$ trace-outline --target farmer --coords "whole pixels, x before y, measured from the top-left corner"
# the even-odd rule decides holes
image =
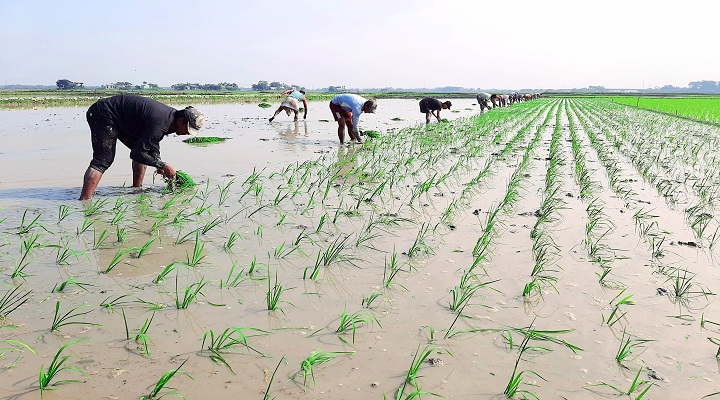
[[[160,159],[159,143],[167,134],[174,133],[181,135],[196,135],[205,122],[205,116],[193,107],[177,110],[155,100],[135,95],[122,94],[101,99],[88,108],[86,115],[91,132],[91,138],[93,150],[93,158],[85,173],[83,185],[79,200],[90,200],[104,172],[114,161],[117,139],[131,150],[130,156],[132,160],[133,186],[141,188],[147,165],[155,167],[158,173],[168,178],[173,178],[176,173],[174,168]]]
[[[269,118],[269,122],[272,122],[277,115],[284,110],[289,117],[291,111],[294,112],[294,121],[298,121],[299,107],[299,101],[302,101],[304,110],[304,114],[303,119],[306,119],[307,113],[307,101],[305,97],[305,91],[290,89],[282,92],[278,97],[287,96],[276,111],[273,117]]]
[[[476,97],[481,109],[480,108],[481,113],[486,107],[489,111],[491,107],[489,103],[491,96],[489,93],[482,92],[476,95]]]
[[[440,114],[441,109],[450,109],[452,105],[450,101],[441,102],[437,99],[428,97],[421,100],[419,104],[421,113],[425,113],[426,117],[426,124],[430,122],[431,114],[435,116],[439,122],[441,121]]]
[[[334,119],[338,124],[338,137],[341,144],[344,143],[345,133],[345,128],[347,125],[351,143],[354,139],[358,143],[362,143],[358,126],[361,113],[375,113],[377,106],[376,100],[372,99],[368,100],[356,94],[341,94],[334,97],[330,102],[330,109],[333,115]]]

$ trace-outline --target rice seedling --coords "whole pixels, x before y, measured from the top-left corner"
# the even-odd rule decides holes
[[[223,249],[228,252],[231,252],[238,239],[242,238],[241,237],[240,235],[237,231],[233,231],[229,236],[225,243],[223,245]]]
[[[308,374],[310,375],[314,389],[316,387],[316,383],[314,373],[314,368],[318,366],[329,362],[342,355],[353,354],[356,352],[350,351],[329,352],[322,350],[316,350],[311,353],[301,364],[300,370],[293,375],[289,380],[292,380],[301,373],[303,374],[303,389],[306,393],[307,385],[306,386]]]
[[[398,388],[395,399],[402,399],[408,384],[411,384],[417,389],[404,399],[411,399],[418,397],[422,394],[429,394],[438,397],[443,397],[434,393],[421,391],[418,379],[420,377],[419,372],[422,365],[428,361],[433,353],[438,352],[438,353],[443,352],[453,356],[448,350],[443,350],[442,347],[426,344],[421,351],[419,343],[412,361],[404,379],[403,385]]]
[[[286,356],[283,356],[278,363],[268,381],[268,385],[264,393],[264,395],[263,400],[271,400],[271,395],[270,389],[271,387],[278,369],[282,362],[286,360]],[[266,380],[267,378],[267,368],[266,370]],[[273,397],[272,397],[273,400],[275,398]]]
[[[54,382],[53,381],[60,372],[67,371],[74,371],[86,376],[87,374],[75,366],[64,365],[71,355],[61,356],[62,352],[69,346],[82,340],[83,339],[72,341],[62,346],[55,355],[46,371],[44,368],[44,364],[41,366],[38,379],[40,391],[42,396],[45,390],[55,389],[50,385],[56,385],[64,383],[79,382],[79,380],[71,380],[67,379]]]
[[[633,399],[637,400],[641,400],[653,386],[653,383],[643,379],[640,379],[640,375],[643,370],[644,369],[640,368],[634,378],[627,390],[623,390],[613,385],[606,383],[601,383],[597,386],[604,386],[609,387],[615,390],[619,393],[623,395],[632,396],[636,392],[640,391],[638,395]],[[646,388],[642,389],[643,385]]]
[[[235,348],[236,346],[240,346],[261,356],[266,357],[263,353],[259,351],[255,348],[249,345],[248,338],[259,336],[269,335],[270,332],[255,328],[244,328],[232,327],[226,329],[217,336],[213,330],[209,330],[204,333],[200,353],[206,350],[210,353],[210,357],[212,361],[218,364],[227,366],[234,374],[234,372],[222,352]],[[207,348],[205,344],[207,341]]]
[[[144,347],[138,349],[144,354],[148,357],[150,357],[149,349],[148,346],[148,342],[152,342],[147,334],[147,332],[154,317],[155,312],[153,312],[152,316],[145,321],[143,325],[139,330],[134,339],[136,343],[140,344]],[[123,314],[124,316],[124,309]],[[127,330],[127,323],[126,328]]]
[[[83,315],[89,314],[92,310],[82,312],[76,311],[83,308],[89,307],[89,305],[80,305],[73,308],[64,314],[60,316],[60,301],[56,301],[54,316],[50,331],[58,331],[62,326],[73,325],[83,325],[98,326],[102,325],[98,323],[79,321],[72,321],[70,320]]]
[[[268,267],[267,274],[267,279],[268,289],[266,293],[266,303],[268,311],[274,311],[279,310],[284,313],[284,312],[280,306],[281,303],[293,304],[287,301],[281,300],[282,293],[288,289],[284,288],[279,282],[277,276],[277,271],[275,277],[275,282],[273,285],[270,278],[270,272]]]
[[[380,327],[382,326],[377,318],[368,310],[361,310],[349,315],[344,309],[341,315],[338,326],[335,331],[335,332],[341,335],[350,332],[352,333],[352,343],[354,344],[355,340],[356,330],[363,325],[371,325],[375,323]],[[348,344],[342,337],[338,337],[345,343]]]
[[[2,297],[0,297],[0,320],[6,320],[12,312],[16,310],[28,301],[32,291],[22,292],[21,285],[13,288],[4,293]]]
[[[183,140],[184,143],[193,144],[202,144],[222,142],[229,138],[206,136],[196,136],[198,137],[193,137],[186,139]]]
[[[185,375],[191,379],[193,379],[190,375],[183,371],[181,369],[188,360],[189,359],[185,359],[176,369],[167,371],[166,373],[162,375],[148,395],[141,396],[140,400],[152,400],[159,399],[165,396],[170,395],[174,395],[184,399],[174,388],[167,388],[168,390],[163,391],[170,380],[177,374]]]
[[[93,250],[97,250],[102,246],[103,242],[107,239],[108,231],[109,230],[105,229],[98,235],[96,229],[93,229],[93,244],[92,248]]]
[[[131,247],[133,248],[123,249],[119,249],[104,271],[101,271],[106,274],[107,274],[111,272],[121,261],[123,256],[137,249],[136,247]]]
[[[386,255],[385,260],[385,267],[383,273],[383,278],[384,286],[388,288],[393,284],[397,274],[403,270],[404,265],[408,264],[410,271],[412,268],[411,264],[407,263],[399,263],[397,253],[394,249],[389,261],[388,260]],[[400,285],[399,286],[404,288],[404,286]]]
[[[122,227],[118,226],[116,226],[116,242],[119,243],[124,243],[127,237],[127,229],[126,227]]]
[[[519,363],[522,359],[522,355],[532,347],[528,347],[529,342],[531,335],[526,335],[520,345],[517,358],[510,378],[503,393],[510,398],[513,398],[518,395],[523,396],[523,398],[531,397],[537,399],[538,399],[537,395],[527,389],[523,389],[521,385],[538,387],[538,385],[533,383],[527,382],[523,380],[524,375],[532,375],[544,380],[546,380],[536,372],[532,370],[526,370],[518,371]]]
[[[219,216],[205,224],[201,229],[200,227],[200,233],[205,234],[215,227],[219,225],[223,221],[222,217]]]
[[[619,347],[615,357],[618,364],[627,369],[624,363],[629,357],[634,355],[636,357],[640,355],[646,348],[645,344],[654,340],[633,338],[633,335],[627,333],[625,329],[623,332]]]
[[[103,211],[103,207],[107,204],[108,200],[106,197],[102,199],[98,199],[94,201],[92,200],[85,205],[84,214],[85,218],[96,215]]]
[[[418,255],[422,253],[429,254],[434,254],[434,250],[426,242],[429,234],[428,233],[430,226],[429,224],[423,223],[419,231],[418,232],[414,241],[407,253],[409,257],[413,257]]]
[[[163,191],[164,194],[168,194],[179,193],[183,192],[187,189],[191,188],[197,185],[191,177],[186,173],[182,171],[176,171],[175,177],[166,180],[166,186]]]
[[[666,282],[671,282],[670,291],[671,294],[675,300],[684,300],[690,297],[699,295],[708,296],[715,294],[703,288],[698,284],[692,281],[696,275],[685,269],[679,269],[679,268],[675,270],[675,274],[667,277]],[[697,291],[692,289],[696,287],[700,288]]]
[[[604,314],[602,315],[603,323],[608,323],[608,326],[612,326],[625,316],[628,312],[624,312],[619,308],[624,305],[634,305],[634,302],[630,299],[634,296],[632,294],[624,297],[618,301],[615,301],[622,296],[626,289],[623,289],[616,297],[612,299],[610,303],[613,307],[612,311],[609,317],[606,320]]]
[[[122,301],[126,298],[132,296],[129,294],[125,294],[116,297],[110,301],[110,296],[101,302],[100,306],[106,309],[111,313],[114,312],[114,308],[132,304],[132,302],[128,301]]]
[[[200,240],[200,235],[199,231],[195,231],[195,238],[193,250],[192,254],[186,252],[186,265],[193,267],[197,267],[202,261],[206,256],[203,252],[204,250],[204,244]]]
[[[150,247],[157,239],[158,238],[154,237],[149,240],[142,246],[133,248],[138,251],[132,255],[135,258],[140,258],[148,251]]]
[[[6,339],[1,341],[10,347],[0,347],[0,359],[4,358],[5,355],[9,352],[15,352],[20,353],[16,359],[3,367],[6,369],[10,369],[18,365],[20,361],[24,358],[24,350],[27,350],[34,354],[38,354],[30,346],[23,342],[18,340]]]
[[[69,216],[71,212],[69,207],[63,204],[59,206],[58,213],[58,217],[57,224],[60,224],[63,220]]]
[[[158,282],[166,281],[166,278],[169,273],[175,270],[180,263],[174,262],[170,262],[161,272],[152,282],[156,284],[160,283]]]
[[[384,295],[382,293],[377,291],[373,291],[369,296],[363,298],[361,303],[362,307],[369,309],[373,309],[373,302],[379,298]]]
[[[186,286],[182,300],[181,301],[180,296],[178,290],[178,284],[176,279],[176,300],[175,304],[177,309],[187,309],[192,302],[196,299],[198,295],[202,294],[201,290],[208,282],[204,281],[204,278],[201,278],[201,280],[190,285]]]
[[[86,287],[96,286],[96,285],[78,282],[71,278],[70,278],[57,285],[57,284],[53,287],[52,292],[55,293],[60,292],[64,292],[65,288],[69,285],[74,285],[84,290],[87,290]]]
[[[22,240],[21,247],[21,257],[10,276],[14,279],[18,277],[24,279],[30,275],[24,272],[25,268],[30,264],[31,260],[31,256],[34,250],[35,249],[40,247],[43,245],[39,242],[40,234],[31,234],[26,238]]]

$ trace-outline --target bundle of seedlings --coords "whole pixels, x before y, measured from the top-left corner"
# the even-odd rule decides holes
[[[173,178],[165,178],[166,186],[162,193],[178,193],[197,185],[196,184],[193,179],[186,173],[178,170]]]
[[[363,132],[365,135],[371,138],[379,138],[380,136],[380,135],[377,131],[373,130],[368,130]]]
[[[197,144],[212,143],[225,141],[228,138],[208,136],[197,136],[199,137],[194,137],[188,138],[183,140],[184,143]]]

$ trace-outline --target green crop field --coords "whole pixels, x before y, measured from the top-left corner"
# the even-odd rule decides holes
[[[644,108],[667,113],[678,116],[688,117],[702,121],[720,123],[720,97],[713,96],[691,97],[664,98],[644,97],[633,97],[624,96],[620,97],[612,97],[611,100],[617,103]]]

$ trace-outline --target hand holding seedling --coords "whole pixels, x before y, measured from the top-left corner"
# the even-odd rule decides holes
[[[176,170],[169,164],[164,164],[166,165],[162,168],[157,168],[157,173],[162,175],[167,178],[173,178],[176,174]]]

